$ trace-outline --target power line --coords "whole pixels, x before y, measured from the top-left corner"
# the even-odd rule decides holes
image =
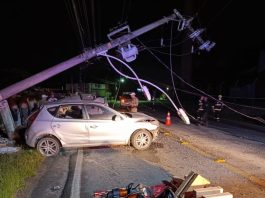
[[[77,25],[75,21],[75,17],[72,9],[71,2],[69,1],[65,1],[66,8],[67,12],[69,15],[70,22],[74,30],[74,33],[77,39],[80,41],[80,36],[78,31],[76,31],[76,27]],[[81,48],[82,50],[82,45]]]
[[[88,17],[87,6],[87,5],[85,1],[86,0],[82,0],[82,5],[84,13],[84,18],[85,22],[84,22],[86,27],[85,29],[87,30],[87,34],[85,34],[86,39],[87,37],[88,42],[88,46],[90,46],[91,48],[92,44],[91,35],[90,37],[91,33]]]
[[[217,18],[218,17],[222,14],[227,7],[231,4],[233,0],[228,0],[224,6],[218,11],[214,17],[211,17],[210,23],[209,21],[208,24],[206,26],[207,28],[210,27],[210,26]]]
[[[83,50],[85,49],[85,45],[83,35],[82,33],[83,31],[80,21],[79,17],[78,16],[78,11],[76,7],[76,5],[74,1],[75,0],[72,0],[72,4],[74,12],[76,22],[80,38],[80,39],[82,46]]]
[[[95,5],[94,0],[90,0],[91,8],[92,25],[93,29],[92,27],[93,33],[93,46],[96,46],[97,40],[96,34],[95,19]]]
[[[179,76],[174,72],[172,73],[181,81],[192,88],[199,92],[215,101],[217,101],[218,100],[214,98],[214,97],[199,89],[187,82]],[[236,110],[230,107],[224,103],[222,103],[223,105],[232,111],[241,115],[250,119],[258,121],[264,124],[265,124],[265,120],[264,122],[261,118],[257,117],[253,117]],[[150,50],[138,39],[140,38],[136,38],[141,44],[145,46],[145,47],[148,51],[152,55],[163,65],[169,70],[171,69],[160,59]]]

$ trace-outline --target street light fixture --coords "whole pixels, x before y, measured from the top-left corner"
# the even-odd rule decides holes
[[[124,78],[120,78],[120,82],[123,83],[125,82]]]

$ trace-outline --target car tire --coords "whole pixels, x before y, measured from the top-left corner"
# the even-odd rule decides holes
[[[138,150],[143,150],[148,149],[152,142],[152,136],[150,132],[146,130],[142,129],[140,130],[139,130],[133,133],[132,137],[131,138],[131,143],[134,148]]]
[[[59,153],[60,149],[60,144],[57,139],[56,139],[52,137],[44,137],[42,138],[38,141],[38,142],[36,147],[38,151],[39,152],[44,156],[48,157],[57,155]]]

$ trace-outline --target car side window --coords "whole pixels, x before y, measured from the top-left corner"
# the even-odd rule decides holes
[[[82,109],[82,105],[62,105],[60,106],[59,106],[56,116],[57,118],[70,119],[82,119],[84,118]]]
[[[56,111],[57,107],[51,107],[46,110],[53,116],[57,115],[56,114]]]
[[[86,105],[86,109],[89,116],[89,119],[94,120],[112,120],[112,118],[115,114],[113,112],[106,108],[100,106],[94,105]]]

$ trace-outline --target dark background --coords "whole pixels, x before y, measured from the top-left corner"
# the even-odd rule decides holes
[[[212,94],[218,94],[221,88],[229,94],[228,89],[236,85],[250,83],[255,80],[262,84],[264,74],[260,60],[260,53],[264,46],[264,15],[262,1],[236,1],[229,0],[221,1],[199,0],[188,0],[176,1],[158,0],[154,1],[148,0],[117,0],[113,1],[101,0],[88,0],[78,1],[62,0],[32,1],[1,1],[0,12],[1,36],[1,56],[0,69],[1,73],[0,86],[3,88],[64,61],[83,52],[83,48],[92,48],[108,41],[107,36],[109,29],[127,21],[132,31],[164,17],[172,14],[175,7],[186,17],[193,17],[193,26],[197,28],[206,28],[203,38],[216,42],[216,46],[209,52],[202,52],[190,54],[191,44],[184,32],[177,32],[177,22],[173,22],[172,59],[173,70],[190,83],[199,88]],[[51,78],[40,85],[48,87],[60,87],[67,82],[79,82],[81,75],[82,81],[91,82],[95,81],[104,82],[112,82],[119,78],[103,58],[97,58],[66,71]],[[146,50],[142,49],[136,61],[129,63],[140,77],[153,82],[161,86],[171,86],[170,72],[163,66]],[[160,47],[160,39],[163,38],[165,46],[170,44],[170,38],[171,22],[147,33],[138,38],[149,47]],[[169,66],[169,48],[151,48],[158,51],[152,51]],[[73,1],[79,17],[79,22],[83,29],[82,33],[83,43],[81,39],[74,13]],[[182,62],[185,57],[192,60],[192,66],[185,71],[185,66]],[[176,86],[183,89],[188,88],[176,79]],[[262,96],[264,89],[258,89],[257,95]],[[140,43],[134,38],[133,43],[140,47]]]

